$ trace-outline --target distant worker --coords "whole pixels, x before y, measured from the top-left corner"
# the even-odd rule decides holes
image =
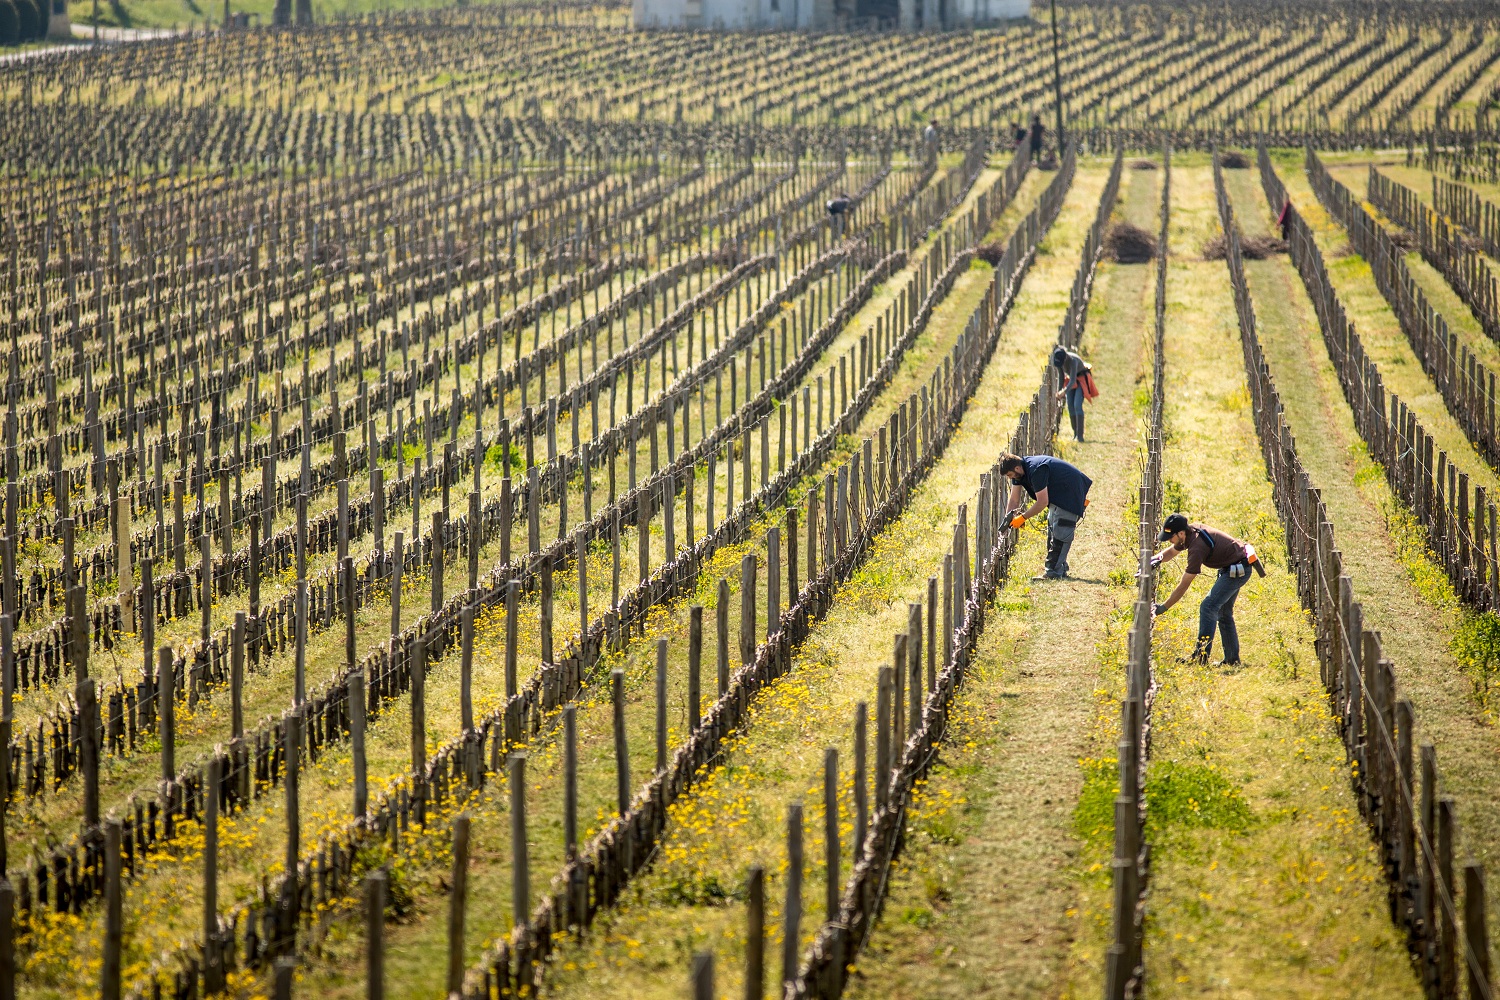
[[[1014,148],[1018,151],[1025,146],[1028,136],[1028,132],[1027,128],[1018,122],[1013,120],[1010,125]]]
[[[845,216],[852,206],[852,198],[845,192],[841,191],[838,196],[829,200],[826,204],[826,209],[833,223],[836,238],[841,238],[843,234]]]
[[[1032,113],[1029,136],[1031,158],[1035,160],[1040,156],[1043,148],[1045,134],[1045,130],[1038,113]]]
[[[1055,346],[1051,358],[1051,364],[1061,372],[1062,384],[1057,393],[1058,398],[1066,397],[1068,411],[1076,442],[1084,442],[1084,402],[1095,398],[1099,394],[1092,375],[1092,366],[1078,355],[1059,344]]]
[[[1044,509],[1048,510],[1048,544],[1043,576],[1047,579],[1065,579],[1069,569],[1067,558],[1078,522],[1083,516],[1088,504],[1087,494],[1093,482],[1080,470],[1060,458],[1044,455],[1021,457],[1005,452],[1000,458],[1000,471],[1012,484],[1008,498],[1006,519],[1011,527],[1018,529]],[[1035,501],[1027,508],[1022,510],[1023,492]]]
[[[1217,580],[1200,605],[1198,638],[1191,660],[1205,665],[1210,658],[1216,626],[1221,635],[1224,657],[1220,665],[1237,666],[1240,661],[1240,647],[1233,611],[1238,594],[1248,580],[1252,568],[1262,577],[1265,573],[1252,545],[1234,538],[1219,530],[1202,524],[1190,524],[1182,513],[1173,513],[1165,519],[1158,540],[1172,543],[1151,559],[1154,568],[1174,558],[1179,551],[1187,551],[1187,564],[1174,590],[1164,602],[1156,604],[1153,610],[1156,615],[1162,615],[1181,599],[1203,568],[1218,570]]]
[[[922,133],[927,156],[935,160],[938,154],[939,140],[938,128],[939,122],[938,118],[933,118]]]

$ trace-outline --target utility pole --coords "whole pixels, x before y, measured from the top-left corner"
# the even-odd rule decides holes
[[[1060,73],[1060,62],[1058,44],[1058,34],[1056,10],[1056,0],[1050,0],[1052,41],[1054,70],[1054,86],[1056,109],[1056,132],[1059,163],[1063,153],[1064,140],[1063,117],[1063,108]]]

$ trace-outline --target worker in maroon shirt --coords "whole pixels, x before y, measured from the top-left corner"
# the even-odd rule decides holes
[[[1167,548],[1153,556],[1151,564],[1154,569],[1182,552],[1187,552],[1187,565],[1175,588],[1165,601],[1154,606],[1154,614],[1159,615],[1176,605],[1204,568],[1218,570],[1217,578],[1210,592],[1200,604],[1198,640],[1192,658],[1198,663],[1208,663],[1216,628],[1222,635],[1224,658],[1221,665],[1234,666],[1239,664],[1240,650],[1233,610],[1239,592],[1248,580],[1252,567],[1261,577],[1265,575],[1252,546],[1217,529],[1201,524],[1190,524],[1182,513],[1172,513],[1165,520],[1158,540],[1171,543]]]

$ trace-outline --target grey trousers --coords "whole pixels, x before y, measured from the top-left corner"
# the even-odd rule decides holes
[[[1045,576],[1060,578],[1067,576],[1069,568],[1067,557],[1073,541],[1079,517],[1054,507],[1048,511],[1048,545],[1045,566]]]

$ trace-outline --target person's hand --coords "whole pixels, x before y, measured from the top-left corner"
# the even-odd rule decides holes
[[[1026,519],[1022,514],[1017,514],[1011,519],[1010,524],[1011,528],[1020,529],[1026,524]]]
[[[1059,389],[1055,394],[1055,399],[1061,399],[1064,397],[1066,389]]]
[[[1160,616],[1167,610],[1165,605],[1160,603],[1153,604],[1153,617]]]
[[[1150,560],[1150,566],[1153,570],[1160,566],[1162,560],[1160,555],[1153,555]]]

